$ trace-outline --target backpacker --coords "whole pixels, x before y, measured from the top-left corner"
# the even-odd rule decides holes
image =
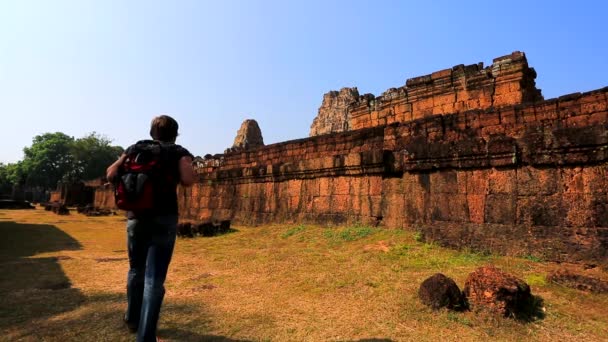
[[[138,142],[127,150],[127,156],[123,164],[121,165],[115,186],[115,201],[118,208],[125,210],[136,212],[144,212],[154,209],[159,196],[163,196],[171,185],[173,177],[169,167],[168,149],[159,142],[148,140]]]

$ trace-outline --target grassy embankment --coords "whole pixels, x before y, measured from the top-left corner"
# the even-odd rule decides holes
[[[608,296],[590,294],[546,283],[543,277],[558,265],[531,259],[509,258],[454,251],[417,241],[415,234],[408,231],[359,227],[330,228],[299,225],[275,225],[263,227],[236,227],[236,232],[212,238],[178,239],[166,286],[167,290],[158,335],[170,341],[231,340],[278,341],[345,341],[372,339],[401,341],[472,340],[511,340],[593,341],[608,340]],[[62,217],[39,209],[31,211],[0,211],[0,340],[51,341],[128,341],[134,339],[122,325],[121,316],[125,309],[124,293],[127,264],[124,218],[118,216],[90,218],[75,213]],[[546,312],[545,318],[527,322],[493,317],[472,312],[452,313],[445,311],[433,312],[418,302],[416,293],[421,281],[434,273],[441,272],[453,278],[461,288],[468,274],[476,268],[491,263],[529,282],[534,294],[543,298]],[[602,276],[607,276],[599,270],[592,270]]]

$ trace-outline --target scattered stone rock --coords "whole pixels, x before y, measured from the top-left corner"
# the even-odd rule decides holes
[[[506,316],[517,316],[521,313],[528,311],[534,300],[528,285],[522,280],[504,272],[493,266],[484,266],[471,273],[466,280],[463,292],[468,301],[469,305],[474,308],[483,309]]]
[[[238,132],[233,144],[232,149],[241,149],[245,150],[264,146],[263,137],[261,131],[257,122],[251,119],[246,119],[242,124]]]
[[[104,216],[115,215],[115,212],[111,210],[107,209],[99,208],[95,207],[91,204],[87,204],[89,205],[77,207],[77,212],[83,214],[87,216]]]
[[[608,293],[608,282],[601,279],[590,276],[580,274],[567,270],[558,270],[551,273],[547,276],[547,281],[567,287],[589,292],[598,293]]]
[[[225,221],[213,222],[209,222],[197,223],[187,222],[179,223],[177,227],[177,236],[183,237],[187,237],[206,236],[206,237],[219,235],[224,234],[230,231],[230,220],[223,220]]]
[[[63,204],[59,202],[50,202],[44,204],[44,207],[46,211],[51,211],[59,215],[69,215],[69,209]]]
[[[357,102],[359,98],[359,93],[356,87],[351,88],[345,87],[339,91],[331,91],[323,95],[323,101],[318,111],[318,114],[313,121],[310,132],[310,137],[324,134],[342,132],[350,130],[350,115],[349,106]]]
[[[35,205],[34,207],[30,202],[26,201],[7,199],[0,199],[0,209],[35,209]]]
[[[52,211],[57,214],[60,215],[69,215],[69,210],[65,205],[62,205],[54,207]]]
[[[460,289],[452,279],[440,273],[437,273],[423,281],[418,291],[418,295],[422,303],[430,307],[435,310],[445,307],[454,310],[462,310],[466,308],[465,301]]]
[[[82,206],[78,206],[77,208],[77,212],[80,213],[84,213],[88,211],[93,209],[94,207],[92,205],[88,204],[89,205]]]

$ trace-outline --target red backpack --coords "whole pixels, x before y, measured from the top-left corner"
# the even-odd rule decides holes
[[[138,142],[127,151],[127,156],[123,164],[121,165],[115,186],[115,203],[119,209],[136,212],[144,212],[154,209],[158,197],[163,195],[171,185],[174,177],[170,171],[169,166],[168,149],[159,142],[148,140]]]

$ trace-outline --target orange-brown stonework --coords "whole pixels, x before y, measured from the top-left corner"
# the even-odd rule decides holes
[[[115,204],[114,189],[108,184],[106,185],[102,185],[96,189],[94,197],[94,207],[106,209],[117,209]]]
[[[61,191],[55,190],[57,191],[51,191],[50,193],[50,197],[49,202],[60,202],[61,200]]]
[[[233,152],[204,159],[199,165],[199,182],[192,187],[178,189],[181,219],[190,221],[231,220],[235,224],[253,225],[276,222],[311,222],[325,224],[359,223],[419,230],[427,240],[454,247],[466,247],[514,255],[535,255],[546,259],[575,261],[588,260],[607,265],[608,237],[608,88],[581,94],[573,94],[545,101],[534,86],[534,71],[529,68],[522,52],[496,59],[490,68],[460,66],[408,81],[407,86],[391,92],[397,94],[373,100],[351,112],[354,130],[273,144],[247,151]]]
[[[541,91],[535,87],[536,71],[529,67],[524,52],[513,52],[512,54],[494,59],[491,66],[484,68],[482,63],[465,66],[459,65],[427,75],[408,79],[403,87],[389,89],[376,98],[372,93],[359,96],[356,88],[343,88],[340,92],[332,91],[324,95],[323,102],[311,128],[311,136],[384,125],[399,122],[405,122],[431,116],[456,113],[476,109],[486,109],[542,100]]]

